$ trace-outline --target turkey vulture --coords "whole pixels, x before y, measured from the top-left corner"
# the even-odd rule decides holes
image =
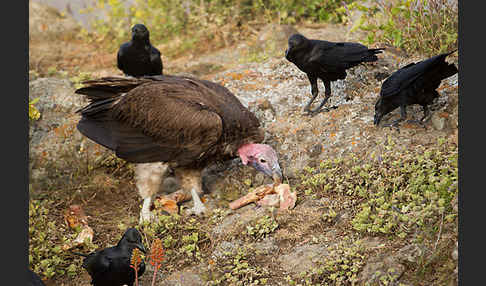
[[[375,54],[381,53],[384,48],[370,49],[361,44],[349,42],[332,42],[320,40],[307,39],[306,37],[300,34],[292,34],[288,40],[288,48],[285,53],[286,59],[294,64],[302,71],[306,73],[311,85],[312,98],[304,108],[304,112],[311,114],[317,114],[331,96],[331,81],[342,80],[346,78],[346,70],[355,66],[363,62],[373,62],[379,60]],[[319,106],[315,110],[310,110],[310,106],[318,94],[318,89],[317,80],[319,78],[323,81],[325,88],[325,97]]]
[[[149,30],[142,24],[137,24],[132,27],[132,37],[131,41],[122,44],[119,49],[117,55],[117,67],[126,75],[136,77],[148,75],[162,75],[163,70],[163,66],[160,53],[158,49],[151,45],[149,38]]]
[[[249,165],[269,176],[273,177],[275,181],[281,180],[282,175],[275,150],[267,144],[260,144],[264,138],[264,133],[257,118],[226,88],[213,82],[182,76],[153,76],[140,78],[109,77],[85,82],[86,86],[77,90],[76,93],[86,95],[91,101],[89,105],[78,111],[83,115],[77,126],[81,133],[92,140],[114,151],[118,157],[133,163],[139,163],[135,169],[136,185],[140,195],[144,200],[140,216],[140,222],[151,219],[150,209],[152,197],[157,191],[162,177],[169,165],[180,180],[186,199],[192,198],[194,202],[193,212],[198,215],[204,212],[205,208],[198,197],[202,192],[201,172],[206,166],[217,161],[225,161],[239,156],[244,165]]]
[[[384,115],[389,113],[400,106],[401,117],[389,125],[396,125],[397,123],[406,119],[406,105],[418,104],[423,107],[424,114],[420,121],[421,123],[428,115],[428,107],[439,95],[436,89],[440,85],[442,80],[455,74],[459,71],[454,64],[448,64],[444,59],[454,51],[435,56],[417,63],[411,63],[403,67],[395,72],[383,82],[378,100],[375,105],[374,125],[378,125]]]
[[[130,265],[131,261],[132,251],[136,248],[140,249],[143,253],[147,253],[142,241],[141,235],[136,228],[128,228],[116,246],[107,248],[88,254],[84,254],[73,252],[71,253],[85,257],[82,267],[86,269],[92,279],[91,284],[95,286],[118,286],[125,285],[132,286],[135,281],[135,271]],[[137,272],[139,278],[145,271],[145,263],[142,259]]]

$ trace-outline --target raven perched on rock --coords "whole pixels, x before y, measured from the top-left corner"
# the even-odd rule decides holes
[[[455,74],[459,71],[454,64],[450,64],[445,61],[446,57],[455,51],[435,56],[417,63],[411,63],[403,67],[395,72],[383,82],[378,100],[375,105],[374,125],[378,125],[384,115],[388,114],[398,107],[400,107],[401,117],[389,125],[396,125],[397,123],[406,119],[406,105],[418,104],[423,107],[424,114],[419,122],[421,123],[428,115],[428,107],[439,94],[436,90],[440,85],[442,80]]]
[[[306,73],[311,84],[312,97],[305,107],[303,111],[312,114],[318,113],[331,95],[331,81],[335,81],[339,79],[345,79],[346,75],[346,70],[358,65],[363,62],[373,62],[378,60],[376,54],[382,53],[383,48],[369,49],[365,46],[359,43],[343,42],[333,42],[308,39],[300,34],[294,34],[288,38],[288,48],[285,53],[286,59],[293,63],[302,71]],[[317,96],[318,92],[317,77],[323,81],[325,88],[325,98],[316,109],[310,111],[310,106]]]
[[[132,40],[121,45],[118,51],[117,58],[117,67],[126,75],[136,77],[151,75],[161,75],[163,70],[163,66],[160,53],[158,49],[151,45],[149,38],[149,30],[142,24],[137,24],[132,27]]]
[[[90,275],[92,279],[91,283],[95,286],[118,286],[125,285],[132,286],[135,281],[135,273],[134,269],[130,267],[130,262],[132,251],[136,248],[140,249],[144,254],[146,251],[142,242],[142,238],[139,232],[134,228],[128,228],[121,239],[116,246],[107,248],[88,254],[72,253],[86,257],[84,260],[82,265]],[[145,272],[145,264],[143,259],[138,270],[138,278]]]

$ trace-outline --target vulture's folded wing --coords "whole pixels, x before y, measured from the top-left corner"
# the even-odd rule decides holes
[[[166,86],[155,83],[150,83],[139,86],[120,98],[109,99],[92,103],[79,112],[84,116],[78,124],[78,130],[87,137],[102,145],[115,151],[117,156],[131,162],[137,163],[156,162],[160,161],[187,164],[202,157],[221,137],[223,130],[222,118],[210,107],[204,103],[204,97],[197,96],[208,91],[184,88],[174,88],[174,85]]]

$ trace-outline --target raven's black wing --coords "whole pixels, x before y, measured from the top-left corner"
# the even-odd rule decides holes
[[[161,58],[161,54],[159,51],[159,50],[152,46],[150,56],[150,60],[152,68],[151,71],[151,75],[159,75],[163,74],[163,64]]]
[[[382,49],[369,49],[365,46],[359,43],[341,42],[337,43],[325,41],[311,40],[314,47],[311,51],[312,55],[309,60],[309,63],[314,63],[319,65],[327,72],[339,72],[357,65],[363,62],[375,61],[378,59],[375,54],[380,53]]]
[[[454,64],[448,64],[445,59],[451,52],[435,56],[417,63],[411,63],[398,70],[385,80],[382,86],[380,93],[381,96],[386,97],[392,96],[397,93],[413,84],[415,89],[430,87],[436,88],[442,79],[446,78],[458,72]]]

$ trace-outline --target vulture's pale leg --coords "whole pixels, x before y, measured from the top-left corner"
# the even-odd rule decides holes
[[[317,108],[311,111],[310,112],[310,113],[315,114],[319,113],[321,109],[326,103],[331,96],[331,86],[330,81],[326,80],[324,80],[325,90],[325,97]]]
[[[311,84],[311,89],[312,97],[310,101],[308,102],[304,108],[304,112],[310,112],[310,107],[312,103],[316,98],[318,94],[318,88],[317,81],[317,77],[311,76],[308,75],[308,78]]]
[[[187,213],[190,214],[194,214],[198,216],[206,212],[206,208],[203,204],[198,195],[195,188],[193,188],[191,189],[191,193],[193,200],[194,204],[193,208],[187,210]]]
[[[140,196],[142,197],[143,201],[142,210],[141,208],[139,224],[145,221],[149,221],[153,219],[153,215],[150,210],[152,199],[159,189],[163,176],[166,171],[168,166],[163,163],[158,162],[156,163],[147,163],[137,164],[135,167],[135,180],[136,186]]]
[[[203,193],[202,186],[201,170],[195,169],[185,169],[179,168],[175,170],[176,176],[180,178],[181,186],[183,190],[186,194],[190,192],[194,204],[193,208],[187,210],[187,213],[190,214],[200,215],[206,212],[206,208],[203,204],[199,196]]]

